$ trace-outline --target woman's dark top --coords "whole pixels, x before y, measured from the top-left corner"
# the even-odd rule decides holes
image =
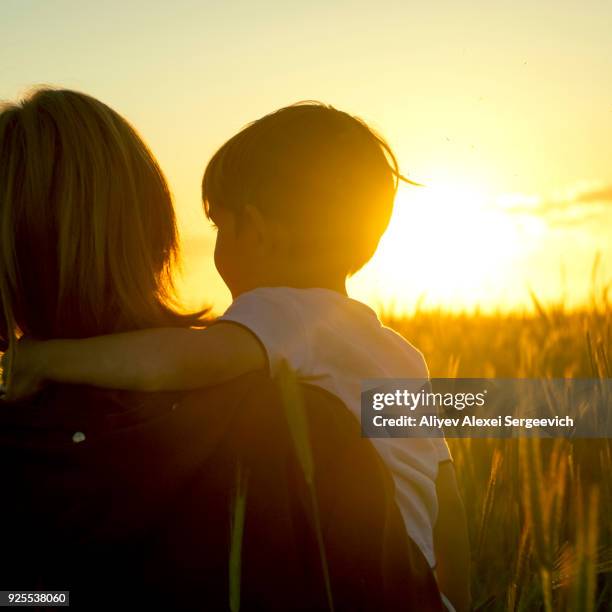
[[[122,394],[81,387],[53,387],[30,402],[0,407],[0,560],[0,590],[71,590],[71,609],[104,609],[229,610],[229,558],[232,512],[238,466],[247,483],[245,522],[242,541],[241,610],[328,610],[311,496],[297,456],[277,388],[267,377],[254,373],[220,386],[186,394]],[[316,497],[336,610],[439,610],[439,596],[430,569],[406,533],[393,499],[393,483],[368,440],[361,439],[358,424],[340,401],[317,389],[302,387],[314,464]]]

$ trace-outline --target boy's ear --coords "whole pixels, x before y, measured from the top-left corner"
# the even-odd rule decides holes
[[[264,217],[259,209],[251,205],[246,205],[243,211],[244,228],[249,232],[249,240],[252,241],[252,247],[263,252],[275,252],[282,248],[286,241],[286,233],[280,225]]]
[[[266,222],[260,210],[249,204],[244,207],[242,213],[241,226],[241,231],[247,233],[249,242],[251,243],[251,247],[259,249],[263,247],[267,241],[266,237],[267,233]]]

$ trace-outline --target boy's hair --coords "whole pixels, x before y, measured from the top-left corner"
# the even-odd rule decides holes
[[[239,218],[246,205],[254,206],[266,217],[279,222],[289,229],[294,255],[320,258],[321,265],[333,266],[348,275],[357,271],[371,258],[389,222],[399,179],[406,180],[400,175],[396,158],[385,140],[360,119],[318,102],[301,102],[269,114],[248,125],[223,145],[215,154],[206,168],[202,185],[202,195],[206,215],[214,219],[216,208],[231,210]]]

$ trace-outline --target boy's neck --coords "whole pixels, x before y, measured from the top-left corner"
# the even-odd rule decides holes
[[[337,292],[343,295],[347,295],[345,280],[345,276],[337,277],[335,276],[323,277],[319,274],[314,275],[304,274],[296,275],[292,273],[287,275],[276,275],[259,279],[251,285],[244,287],[240,292],[233,296],[235,298],[240,294],[261,287],[288,287],[302,289],[314,288],[325,289]]]

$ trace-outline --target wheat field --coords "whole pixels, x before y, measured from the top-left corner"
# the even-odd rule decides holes
[[[472,588],[474,609],[490,611],[513,610],[612,610],[612,453],[609,439],[567,441],[526,439],[519,440],[449,439],[468,518],[472,555]],[[563,305],[544,307],[533,294],[533,312],[523,314],[453,314],[442,312],[418,312],[406,318],[386,317],[385,321],[423,351],[433,377],[611,378],[612,315],[606,292],[602,292],[584,309],[568,311]]]

